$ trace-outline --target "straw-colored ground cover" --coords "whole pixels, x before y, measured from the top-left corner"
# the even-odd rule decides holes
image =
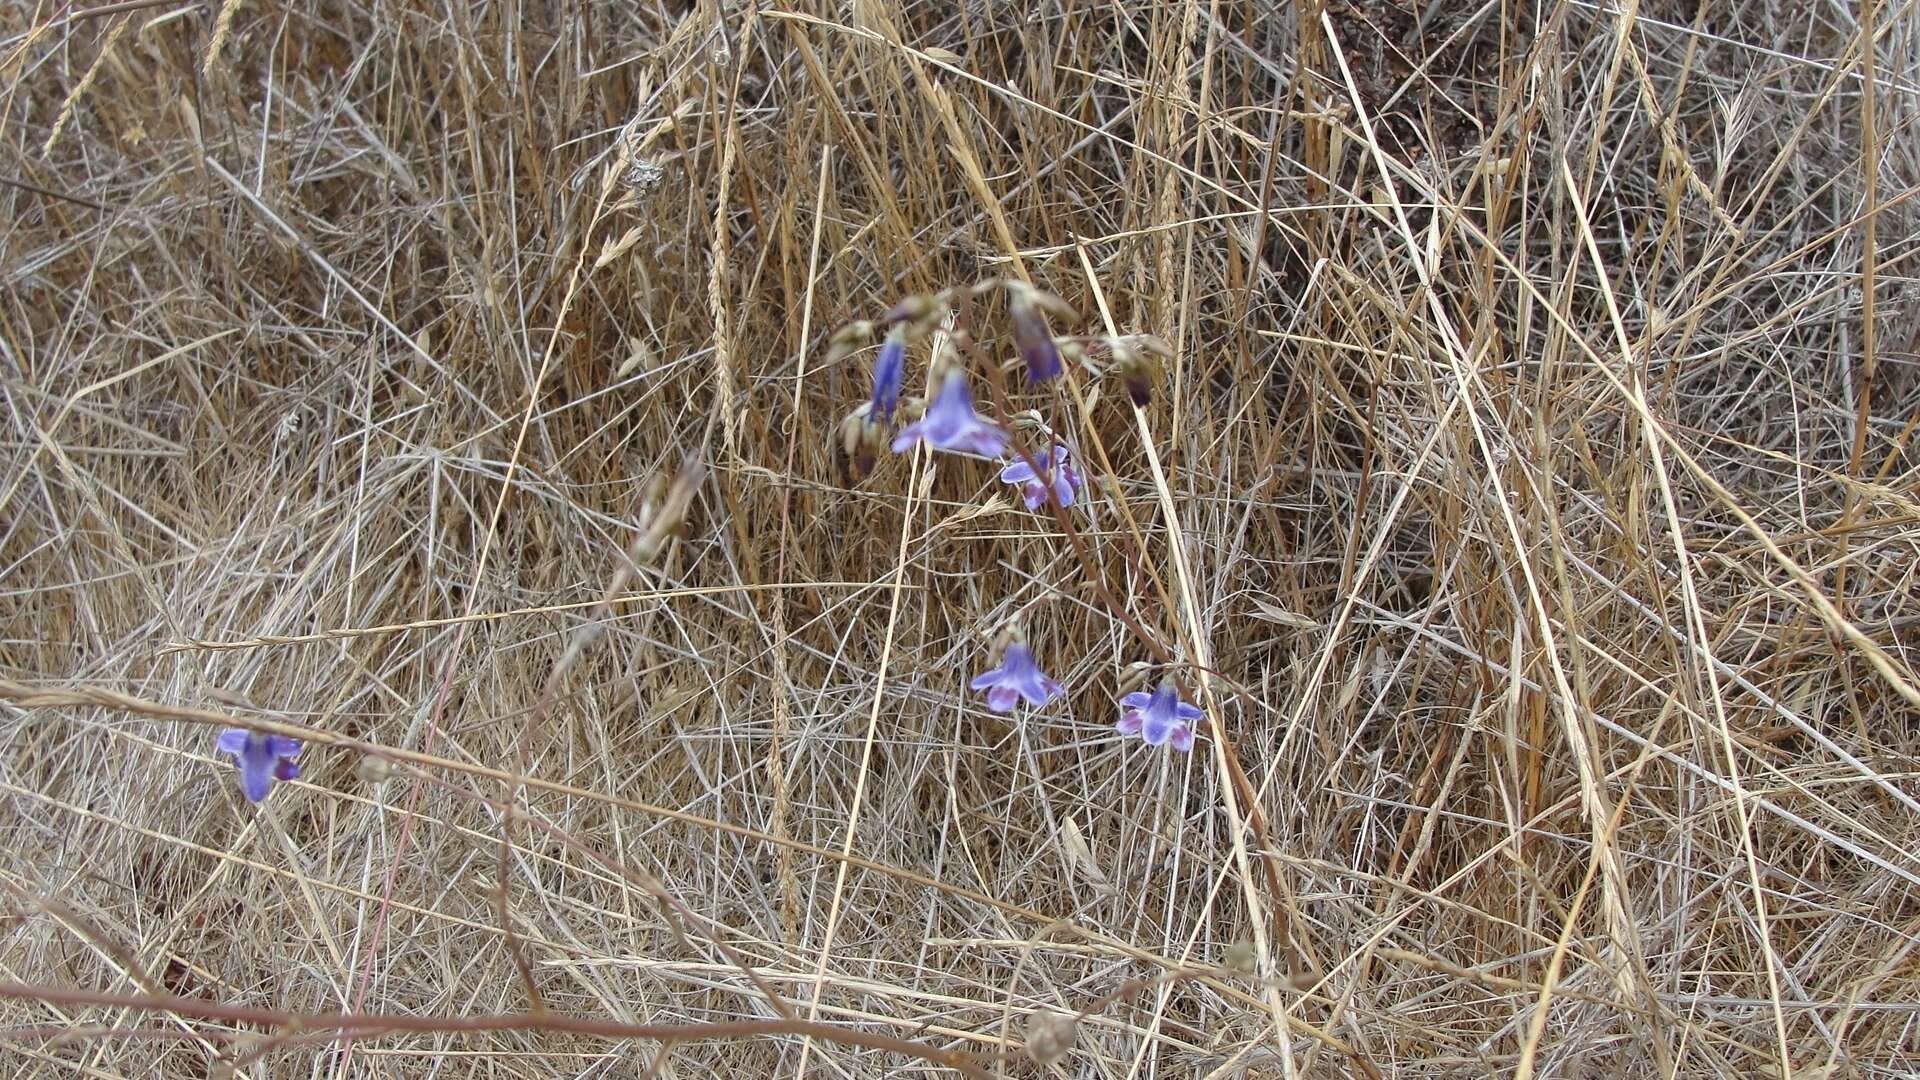
[[[1920,288],[1916,288],[1920,10],[1912,0],[1851,4],[1112,0],[122,3],[35,2],[0,15],[0,1059],[15,1076],[651,1076],[1896,1077],[1920,1071],[1920,597]],[[847,454],[842,420],[865,400],[880,333],[833,336],[913,295],[967,294],[908,347],[906,394],[925,394],[934,346],[953,347],[982,407],[1030,448],[1060,438],[1085,476],[1074,507],[1030,513],[989,463],[921,451]],[[1002,281],[1030,282],[1070,304],[1066,378],[1029,386],[1008,340]],[[300,777],[251,805],[215,735],[235,725],[301,738]],[[970,686],[1016,624],[1063,695],[998,714]],[[1120,698],[1168,679],[1206,714],[1189,753],[1120,734]],[[1164,341],[1136,409],[1110,337]]]

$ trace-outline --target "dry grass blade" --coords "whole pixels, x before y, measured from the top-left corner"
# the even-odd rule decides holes
[[[326,1073],[746,1075],[1396,1076],[1883,1077],[1920,1075],[1920,97],[1920,6],[1560,0],[1538,5],[1236,0],[429,5],[127,1],[0,6],[0,1061],[22,1077]],[[1000,461],[888,449],[903,425],[927,418],[935,366],[959,365],[980,414],[1012,438]],[[1190,756],[1116,731],[1125,695],[1168,679],[1203,715]],[[216,733],[236,727],[305,744],[261,805],[247,802]],[[1004,679],[1016,639],[1062,692],[998,713],[970,681]]]

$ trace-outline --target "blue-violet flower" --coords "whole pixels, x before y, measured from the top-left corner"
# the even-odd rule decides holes
[[[906,337],[904,328],[896,325],[888,334],[875,361],[872,374],[871,414],[882,424],[890,424],[899,401],[905,365]]]
[[[242,790],[248,800],[257,803],[266,797],[274,780],[289,781],[298,777],[299,769],[294,760],[301,750],[300,741],[287,737],[253,732],[243,729],[224,729],[219,734],[217,744],[219,751],[236,756]]]
[[[1118,732],[1127,735],[1139,734],[1149,746],[1171,745],[1176,751],[1190,751],[1193,741],[1193,722],[1203,717],[1202,710],[1181,700],[1171,679],[1162,682],[1154,693],[1136,692],[1125,695],[1121,703],[1125,711],[1116,725]]]
[[[1019,699],[1023,698],[1031,705],[1040,707],[1063,692],[1060,685],[1041,671],[1030,649],[1018,640],[1006,646],[999,666],[981,674],[972,681],[971,688],[975,690],[987,690],[987,703],[996,712],[1011,711]]]
[[[935,449],[994,457],[1005,451],[1009,437],[1002,428],[980,418],[974,410],[964,371],[956,365],[940,376],[941,384],[921,419],[901,429],[892,443],[893,452],[905,451],[922,439]]]
[[[1051,454],[1050,480],[1043,480],[1026,461],[1016,461],[1006,466],[1000,473],[1001,481],[1021,487],[1026,509],[1035,510],[1046,502],[1050,490],[1056,502],[1063,508],[1072,506],[1082,485],[1081,477],[1070,461],[1070,454],[1067,447],[1055,444]]]

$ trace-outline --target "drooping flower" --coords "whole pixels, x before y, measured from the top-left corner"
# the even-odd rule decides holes
[[[258,803],[266,797],[274,780],[289,781],[298,777],[299,769],[294,759],[300,753],[301,743],[297,740],[282,736],[258,733],[242,729],[223,729],[216,740],[218,749],[237,758],[242,791],[250,802]]]
[[[872,374],[871,414],[882,424],[890,424],[899,401],[905,365],[906,333],[903,327],[896,325],[888,334],[875,361]]]
[[[1003,652],[1000,665],[977,676],[970,685],[973,690],[986,690],[988,706],[996,712],[1009,712],[1022,697],[1032,706],[1041,706],[1062,693],[1062,686],[1041,671],[1028,645],[1016,640],[1008,644]]]
[[[895,453],[907,450],[922,439],[935,449],[995,458],[1005,450],[1010,436],[998,426],[980,418],[974,409],[964,370],[957,366],[946,369],[934,399],[929,403],[921,419],[901,429],[892,444]]]
[[[1113,362],[1110,371],[1120,378],[1132,403],[1143,408],[1149,404],[1155,386],[1160,380],[1160,358],[1171,358],[1171,348],[1161,339],[1152,335],[1135,335],[1131,337],[1107,339]]]
[[[1056,444],[1051,453],[1050,481],[1043,480],[1025,460],[1016,461],[1006,466],[1000,473],[1001,481],[1021,487],[1026,509],[1035,510],[1046,502],[1050,490],[1056,502],[1064,508],[1072,506],[1082,485],[1080,474],[1070,461],[1070,453],[1067,447]]]
[[[1126,695],[1121,702],[1124,712],[1115,729],[1126,735],[1139,735],[1150,746],[1170,745],[1176,750],[1184,752],[1191,749],[1193,742],[1193,723],[1203,716],[1202,710],[1181,700],[1176,686],[1168,678],[1153,693],[1135,692]]]
[[[1043,308],[1070,318],[1073,310],[1058,298],[1020,282],[1007,283],[1009,309],[1014,343],[1027,368],[1029,381],[1042,382],[1059,376],[1062,371],[1060,353],[1046,320]]]

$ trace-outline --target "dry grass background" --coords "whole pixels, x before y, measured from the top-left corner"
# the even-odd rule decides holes
[[[776,1020],[782,1007],[848,1029],[976,1054],[989,1073],[1067,1076],[1913,1076],[1920,1067],[1920,826],[1916,288],[1920,11],[1911,0],[1474,4],[1260,0],[497,4],[300,0],[277,4],[12,5],[0,19],[3,670],[0,1055],[17,1076],[202,1076],[222,1051],[253,1076],[909,1075],[943,1070],[902,1052],[782,1033],[662,1045],[565,1031],[301,1032],[251,1044],[217,1007],[449,1017],[529,1009],[514,953],[552,1014],[634,1023]],[[836,424],[864,394],[869,351],[829,364],[825,336],[913,292],[1025,273],[1078,307],[1082,334],[1155,332],[1176,346],[1158,397],[1139,415],[1096,369],[1045,395],[1007,385],[1086,452],[1099,495],[1076,518],[1097,571],[1221,726],[1184,757],[1114,735],[1121,675],[1149,651],[1103,604],[1056,522],[1020,511],[979,463],[895,457],[855,484],[834,456]],[[215,713],[306,729],[305,776],[252,812],[213,746]],[[1069,696],[1009,723],[964,689],[1016,613]],[[705,462],[681,540],[636,568],[624,556],[683,459]],[[1089,1010],[1072,1053],[1043,1068],[1018,1052],[1030,1013]],[[202,1012],[94,1006],[52,990],[196,998]],[[505,857],[499,843],[519,753],[531,777]]]

